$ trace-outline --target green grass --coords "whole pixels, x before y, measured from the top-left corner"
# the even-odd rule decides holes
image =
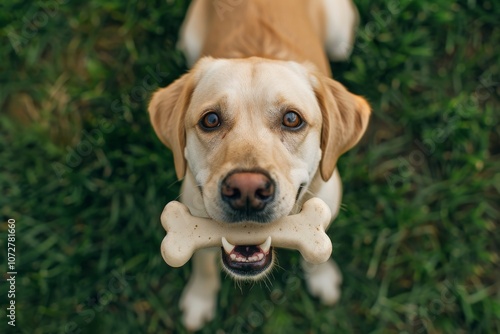
[[[271,283],[239,286],[223,277],[216,318],[202,332],[212,333],[500,333],[500,112],[499,3],[495,1],[359,1],[361,25],[351,61],[333,64],[335,77],[356,93],[366,96],[373,106],[372,124],[362,142],[338,161],[344,184],[343,210],[329,231],[334,245],[334,255],[344,275],[343,294],[340,303],[333,308],[322,306],[306,292],[296,252],[280,251],[280,264]],[[167,267],[158,250],[164,234],[158,218],[165,203],[176,198],[179,189],[170,152],[163,147],[152,131],[145,108],[152,89],[143,80],[152,71],[159,71],[156,84],[164,87],[187,70],[182,56],[174,47],[188,1],[125,2],[117,0],[74,2],[40,2],[4,1],[0,13],[0,131],[0,159],[1,273],[6,273],[6,219],[16,219],[16,328],[9,327],[5,316],[7,284],[2,284],[0,303],[0,333],[183,333],[177,301],[191,271],[189,264],[179,269]]]

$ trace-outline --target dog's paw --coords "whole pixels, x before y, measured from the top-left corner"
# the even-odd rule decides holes
[[[190,284],[184,289],[180,302],[180,308],[183,313],[183,317],[182,317],[184,325],[188,330],[193,331],[201,329],[203,325],[211,321],[215,315],[217,296],[217,292],[212,293],[209,289],[204,290],[194,284]]]
[[[303,261],[303,266],[305,273],[306,283],[311,294],[314,296],[319,298],[324,305],[332,305],[336,303],[340,297],[341,293],[340,286],[342,282],[342,276],[340,271],[334,261],[331,259],[323,264],[315,265]]]

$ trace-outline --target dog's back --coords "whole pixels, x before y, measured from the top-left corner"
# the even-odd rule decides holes
[[[357,22],[357,12],[350,2],[345,0],[320,0],[314,1],[292,0],[248,0],[194,0],[181,30],[179,47],[184,51],[190,65],[202,56],[212,56],[218,58],[242,58],[256,56],[270,59],[289,60],[313,63],[322,74],[331,75],[330,69],[325,49],[331,59],[346,59],[351,49],[354,37],[354,27]]]

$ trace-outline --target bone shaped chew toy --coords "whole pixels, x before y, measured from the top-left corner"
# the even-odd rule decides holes
[[[161,217],[162,226],[168,232],[161,244],[161,253],[166,263],[173,267],[180,267],[188,261],[196,250],[209,247],[222,246],[223,238],[234,245],[260,245],[267,241],[273,246],[298,250],[308,262],[316,264],[322,263],[328,260],[332,251],[332,244],[325,231],[331,220],[331,212],[328,206],[319,198],[312,198],[305,202],[300,213],[284,217],[278,220],[268,223],[243,222],[235,223],[224,223],[215,221],[211,219],[192,216],[185,205],[176,201],[169,202],[165,207]]]

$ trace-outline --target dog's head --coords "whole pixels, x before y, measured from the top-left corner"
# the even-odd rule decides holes
[[[183,178],[188,167],[202,196],[206,212],[212,219],[230,223],[249,221],[268,223],[291,213],[296,202],[303,196],[318,171],[324,181],[328,180],[334,171],[338,157],[357,143],[366,129],[371,109],[364,99],[348,92],[341,84],[316,72],[309,66],[290,61],[271,60],[259,58],[235,59],[213,59],[208,57],[200,60],[192,70],[166,88],[158,90],[152,98],[149,109],[153,127],[163,143],[173,151],[177,177]],[[235,276],[241,278],[259,277],[271,268],[273,255],[268,245],[232,245],[225,242],[222,254],[225,269]]]

